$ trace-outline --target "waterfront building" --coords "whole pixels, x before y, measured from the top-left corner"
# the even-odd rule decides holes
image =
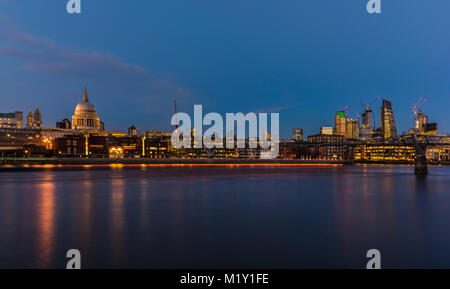
[[[77,104],[74,115],[72,117],[72,129],[88,132],[96,132],[103,131],[104,129],[101,124],[100,119],[93,104],[89,101],[87,91],[85,87],[83,95],[82,101]]]
[[[293,130],[292,137],[294,140],[299,141],[303,141],[303,129],[299,128],[294,128]]]
[[[329,135],[333,135],[334,133],[335,132],[333,127],[321,127],[320,130],[320,134]]]
[[[23,128],[23,113],[19,111],[16,111],[12,113],[0,113],[0,128]]]
[[[346,124],[347,126],[346,116],[344,111],[338,111],[336,115],[335,116],[335,133],[338,135],[346,136]]]
[[[309,142],[320,143],[327,143],[340,144],[345,142],[345,136],[341,135],[333,134],[335,135],[320,134],[316,134],[318,135],[312,135],[307,137],[307,141]]]
[[[443,145],[439,146],[431,146],[427,147],[426,156],[428,161],[435,161],[439,162],[444,161],[450,161],[450,145]]]
[[[380,112],[380,116],[381,125],[380,127],[381,131],[384,141],[389,141],[394,139],[397,138],[397,132],[396,125],[394,117],[393,109],[392,108],[392,104],[390,100],[383,99],[382,102],[382,106]]]
[[[332,135],[319,134],[315,135],[308,136],[308,142],[313,143],[310,154],[315,159],[339,160],[346,159],[350,159],[351,157],[349,151],[350,147],[346,145],[345,140],[345,136],[336,134]]]
[[[42,116],[38,107],[37,105],[36,108],[34,112],[34,114],[31,108],[30,110],[27,117],[27,128],[41,128],[43,127]]]
[[[379,162],[400,161],[411,162],[415,160],[416,152],[415,147],[401,144],[366,144],[364,145],[356,146],[354,149],[354,160],[361,160],[366,161]]]

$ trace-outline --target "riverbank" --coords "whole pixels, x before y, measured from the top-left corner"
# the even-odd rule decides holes
[[[364,164],[404,165],[414,165],[414,162],[408,161],[364,161],[342,160],[311,160],[289,159],[193,159],[171,158],[160,159],[138,158],[122,158],[118,159],[100,158],[12,158],[6,159],[0,159],[0,167],[5,167],[29,165],[107,165],[112,164],[135,165],[145,164],[166,165],[190,164],[197,165],[225,165],[230,164],[261,165],[270,164],[274,165],[278,164],[283,165],[341,165]],[[450,165],[449,161],[445,162],[429,162],[430,165]]]
[[[118,159],[100,158],[13,158],[11,159],[3,159],[0,163],[3,165],[20,165],[29,164],[44,165],[48,164],[59,165],[94,165],[117,164],[165,164],[169,165],[174,164],[342,164],[353,164],[353,161],[345,160],[298,160],[276,159],[193,159],[171,158],[160,159],[138,158],[122,158]]]

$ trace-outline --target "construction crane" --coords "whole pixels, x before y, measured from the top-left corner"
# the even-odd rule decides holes
[[[420,110],[420,106],[421,106],[429,101],[427,100],[429,99],[425,98],[421,97],[423,96],[419,96],[418,100],[413,104],[413,112],[416,119],[417,117],[418,111]]]
[[[420,107],[424,104],[428,102],[428,98],[424,98],[421,96],[420,95],[418,99],[413,105],[413,106],[412,110],[414,115],[414,128],[417,130],[419,130],[421,125],[420,124],[420,115],[424,116],[420,109]]]

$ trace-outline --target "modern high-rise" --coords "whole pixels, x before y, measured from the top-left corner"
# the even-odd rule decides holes
[[[338,111],[336,115],[335,116],[335,133],[338,135],[346,136],[346,125],[347,123],[345,113],[344,111]]]
[[[364,128],[373,128],[372,121],[372,110],[368,107],[367,107],[362,115],[362,120],[361,127]]]
[[[382,106],[380,112],[380,120],[381,122],[380,127],[382,135],[385,141],[393,140],[393,139],[397,138],[397,132],[392,105],[391,101],[389,100],[383,99],[382,102]]]
[[[358,119],[354,119],[348,118],[346,120],[346,132],[345,137],[348,139],[359,139],[359,124]]]
[[[303,141],[303,129],[299,128],[294,128],[292,134],[292,138],[295,140],[299,141]]]
[[[373,136],[374,132],[374,126],[372,123],[372,113],[373,111],[369,108],[371,107],[367,107],[366,106],[365,111],[362,115],[362,120],[360,130],[360,139],[364,140],[368,140],[369,139]]]

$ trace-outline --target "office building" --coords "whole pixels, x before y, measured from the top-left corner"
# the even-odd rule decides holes
[[[391,102],[390,100],[383,99],[382,102],[382,106],[380,112],[380,118],[381,124],[380,128],[383,138],[385,141],[389,141],[394,139],[397,138],[397,132],[395,120]]]
[[[346,132],[345,137],[348,139],[359,139],[359,124],[357,119],[353,119],[347,118],[346,121]]]
[[[346,136],[346,125],[347,123],[345,113],[344,111],[338,111],[336,115],[335,116],[335,133],[338,135]]]
[[[21,112],[17,111],[13,113],[0,113],[0,128],[23,128],[23,113]]]

